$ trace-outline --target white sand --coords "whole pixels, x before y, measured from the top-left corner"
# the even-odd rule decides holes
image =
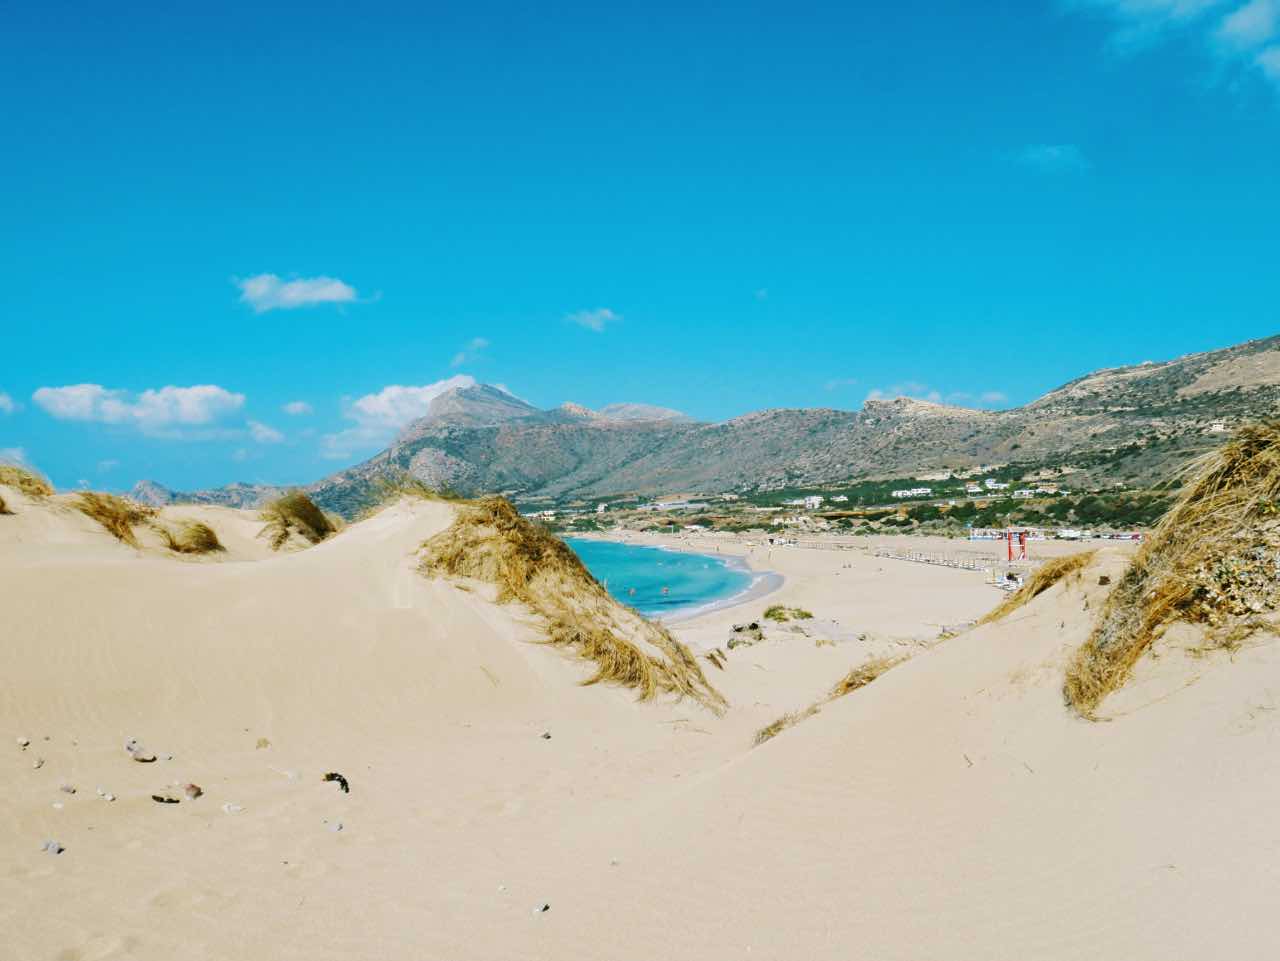
[[[514,609],[415,573],[414,548],[451,519],[448,505],[401,504],[308,551],[272,556],[243,512],[182,508],[164,512],[204,518],[231,549],[222,558],[187,560],[119,546],[84,518],[4,493],[17,515],[0,518],[0,588],[4,665],[0,696],[0,957],[20,959],[685,959],[1135,959],[1272,958],[1280,924],[1269,908],[1280,891],[1280,827],[1273,810],[1280,779],[1280,659],[1269,641],[1227,657],[1193,658],[1171,647],[1107,706],[1111,723],[1083,723],[1062,707],[1062,659],[1083,639],[1104,591],[1096,577],[1122,571],[1125,558],[1108,550],[1076,585],[1060,585],[1006,620],[935,645],[937,626],[976,618],[1001,596],[976,574],[835,552],[790,551],[751,561],[784,574],[784,588],[747,608],[713,613],[676,629],[699,649],[723,645],[730,626],[773,602],[805,606],[849,638],[823,648],[801,634],[731,651],[727,671],[707,670],[733,705],[722,719],[691,703],[636,703],[628,690],[575,685],[589,669],[542,645]],[[853,665],[884,649],[915,657],[757,749],[751,735],[766,722],[816,699]],[[202,785],[203,797],[162,806],[149,798],[188,781]],[[121,747],[128,736],[173,759],[139,765]],[[350,795],[321,779],[330,770],[350,778]],[[66,846],[59,856],[39,850],[47,838]]]

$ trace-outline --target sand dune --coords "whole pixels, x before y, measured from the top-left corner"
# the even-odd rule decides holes
[[[1270,808],[1280,777],[1277,646],[1255,640],[1233,655],[1191,656],[1193,637],[1176,631],[1103,710],[1110,723],[1082,721],[1062,703],[1063,664],[1088,635],[1094,613],[1128,558],[1111,550],[1006,618],[938,644],[930,625],[978,616],[1000,598],[973,573],[833,554],[775,559],[791,568],[779,598],[868,633],[868,641],[777,640],[728,652],[726,670],[706,669],[730,705],[722,717],[688,697],[638,702],[632,689],[580,685],[593,668],[540,642],[538,624],[518,605],[497,603],[492,586],[423,577],[419,547],[455,521],[454,506],[407,499],[311,548],[272,553],[253,514],[214,508],[165,508],[161,519],[199,519],[217,530],[225,554],[175,557],[156,542],[128,548],[57,499],[28,499],[4,489],[14,516],[0,517],[0,592],[6,669],[0,687],[0,956],[29,959],[364,958],[1268,958],[1280,931],[1265,909],[1279,891],[1280,832]],[[757,748],[753,732],[782,712],[810,704],[850,668],[892,646],[911,659]],[[682,624],[676,635],[704,651],[759,604]],[[159,759],[139,764],[123,748],[136,737]],[[40,849],[47,838],[66,847],[58,856]],[[194,801],[180,793],[187,782],[204,789]],[[322,777],[342,773],[351,793]]]

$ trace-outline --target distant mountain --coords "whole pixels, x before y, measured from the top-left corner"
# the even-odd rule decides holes
[[[239,508],[251,508],[259,506],[288,489],[283,487],[235,483],[219,488],[187,492],[177,492],[150,480],[138,481],[129,492],[129,496],[136,501],[158,507],[180,503],[194,503]]]
[[[861,410],[781,409],[760,411],[717,424],[700,423],[674,411],[640,404],[617,404],[596,412],[572,403],[543,412],[498,388],[481,385],[456,389],[436,397],[425,416],[407,426],[386,451],[306,488],[322,506],[348,515],[371,501],[378,478],[406,471],[428,484],[468,494],[499,491],[521,498],[586,498],[667,492],[768,489],[971,469],[997,463],[1016,463],[1047,474],[1066,471],[1075,484],[1143,483],[1162,478],[1197,453],[1220,441],[1232,424],[1280,414],[1280,336],[1217,351],[1190,355],[1166,362],[1102,370],[1070,382],[1027,405],[1003,411],[976,410],[905,398],[867,401]],[[179,496],[211,503],[229,502],[263,490],[240,486]]]

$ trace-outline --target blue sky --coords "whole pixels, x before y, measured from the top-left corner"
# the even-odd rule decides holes
[[[372,454],[451,376],[502,384],[537,405],[642,401],[717,420],[771,405],[857,408],[866,397],[907,393],[990,407],[1019,404],[1088,370],[1229,345],[1280,330],[1275,240],[1280,211],[1280,0],[1033,0],[827,4],[336,4],[132,4],[112,9],[47,0],[6,5],[0,24],[0,98],[7,144],[0,154],[0,456],[23,457],[62,485],[122,489],[145,476],[180,489],[244,481],[303,483]]]

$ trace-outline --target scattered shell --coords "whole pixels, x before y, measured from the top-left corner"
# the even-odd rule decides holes
[[[350,791],[348,780],[342,774],[335,772],[328,772],[323,777],[324,782],[336,782],[343,793],[349,793]]]
[[[344,826],[342,822],[338,821],[339,822],[334,822],[329,825],[328,829],[333,832],[340,832],[344,830]]]
[[[154,794],[150,797],[155,802],[163,804],[176,804],[180,803],[180,799],[164,795]]]
[[[549,903],[543,902],[535,907],[533,910],[533,914],[544,913],[549,911],[551,907]]]
[[[59,790],[64,793],[72,795],[76,794],[76,787],[66,782],[60,784]]]
[[[497,889],[500,894],[506,892],[507,888],[505,884],[500,884]]]
[[[222,804],[222,810],[226,813],[232,815],[241,813],[245,809],[240,805],[229,802]]]
[[[25,750],[30,744],[30,739],[24,736],[18,736],[15,741],[21,749]]]
[[[64,806],[63,802],[59,801],[52,802],[52,807],[57,810],[63,810]]]
[[[541,738],[545,740],[549,740],[553,737],[549,731],[546,731],[541,734]]]
[[[184,792],[189,799],[193,800],[203,795],[203,790],[200,786],[193,783],[189,783],[183,786]]]
[[[40,757],[36,757],[32,763],[32,767],[34,770],[38,770],[43,767],[44,763],[45,763],[44,759]]]
[[[155,754],[149,751],[135,738],[130,738],[126,740],[124,747],[127,753],[136,761],[142,763],[150,763],[156,760]]]
[[[65,847],[57,841],[52,839],[46,841],[41,845],[41,850],[55,855],[59,855],[65,851]]]

